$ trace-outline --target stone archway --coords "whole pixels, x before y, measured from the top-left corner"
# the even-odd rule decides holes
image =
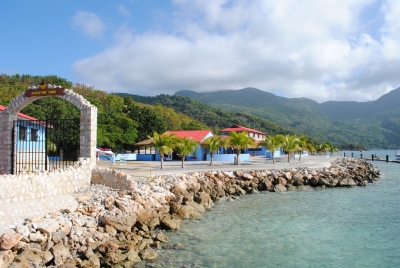
[[[77,107],[80,111],[80,119],[81,123],[80,128],[80,157],[85,158],[94,166],[96,163],[96,149],[97,127],[97,107],[94,106],[82,96],[70,90],[59,87],[60,86],[55,87],[49,84],[42,84],[42,85],[29,88],[28,90],[15,97],[0,115],[0,174],[10,174],[12,167],[12,141],[11,136],[13,124],[13,121],[17,120],[17,113],[21,111],[24,107],[36,100],[45,97],[54,96],[59,97],[69,102]]]

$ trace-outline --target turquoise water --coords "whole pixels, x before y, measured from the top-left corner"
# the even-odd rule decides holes
[[[201,220],[185,221],[178,232],[167,232],[171,244],[182,243],[181,249],[159,251],[161,257],[157,261],[145,263],[147,267],[400,267],[400,164],[375,161],[374,164],[384,173],[379,181],[366,187],[340,188],[322,190],[281,193],[264,193],[244,196],[232,202],[218,202],[212,210],[204,213]]]

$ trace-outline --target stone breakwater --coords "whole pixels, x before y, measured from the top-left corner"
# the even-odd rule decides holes
[[[343,159],[333,161],[330,167],[314,169],[309,168],[273,170],[224,171],[196,172],[172,175],[156,176],[150,181],[143,179],[133,179],[125,174],[112,170],[97,168],[93,171],[94,176],[114,177],[113,188],[98,184],[83,188],[75,193],[79,205],[77,209],[66,209],[58,213],[49,214],[42,218],[27,219],[25,223],[2,235],[0,239],[0,267],[131,267],[140,262],[157,258],[159,250],[163,248],[178,248],[182,245],[173,245],[168,243],[168,239],[162,230],[179,230],[182,220],[201,218],[201,213],[210,208],[219,200],[261,191],[283,192],[288,191],[322,189],[328,187],[342,187],[365,186],[378,180],[380,173],[369,163],[354,159]],[[121,185],[124,189],[117,189]]]

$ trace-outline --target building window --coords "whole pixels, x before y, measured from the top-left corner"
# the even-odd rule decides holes
[[[19,126],[19,140],[26,140],[26,138],[27,128],[24,126]]]
[[[255,133],[253,133],[253,137],[255,137]]]
[[[37,129],[33,129],[32,127],[30,135],[31,137],[31,141],[37,141],[38,140],[37,133]]]
[[[260,138],[260,134],[258,134],[258,138]]]

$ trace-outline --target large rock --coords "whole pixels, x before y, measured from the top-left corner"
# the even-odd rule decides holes
[[[59,243],[51,248],[50,250],[54,257],[54,262],[56,265],[60,265],[64,263],[67,259],[72,259],[72,256],[68,248],[66,248],[63,244]]]
[[[13,261],[16,255],[15,253],[10,250],[6,250],[8,251],[1,251],[0,254],[0,267],[9,267],[9,266]]]
[[[148,248],[144,249],[144,250],[140,252],[140,257],[145,260],[148,260],[155,259],[159,256],[158,255],[152,248]]]
[[[337,186],[344,187],[351,187],[356,186],[356,184],[352,178],[348,177],[342,179],[338,182]]]
[[[107,242],[105,243],[104,243],[98,246],[98,251],[104,254],[106,253],[113,252],[117,251],[119,247],[117,244],[111,242]]]
[[[194,201],[202,205],[206,208],[209,208],[213,206],[213,202],[209,194],[205,192],[199,192],[195,194]]]
[[[168,242],[168,237],[166,237],[164,233],[160,231],[161,232],[158,232],[155,238],[157,240],[161,242]]]
[[[126,255],[127,255],[127,260],[134,262],[140,262],[141,260],[141,259],[138,253],[134,248],[130,248],[130,250],[128,251]]]
[[[186,185],[185,188],[184,188],[181,183],[180,185],[175,185],[171,191],[172,193],[176,195],[180,195],[182,196],[184,201],[193,201],[194,195],[194,193],[186,190]]]
[[[36,227],[37,230],[43,233],[45,233],[49,235],[52,233],[57,231],[59,226],[59,222],[55,219],[49,218],[44,218],[46,219],[42,219],[35,221]]]
[[[254,178],[251,174],[247,173],[244,173],[242,176],[243,179],[246,180],[253,180]]]
[[[1,246],[0,247],[2,251],[8,250],[14,247],[14,246],[18,244],[18,242],[22,239],[22,235],[18,233],[5,233],[1,236],[0,241]]]
[[[122,214],[117,216],[111,215],[107,215],[102,218],[101,221],[104,225],[109,225],[113,227],[117,230],[123,232],[130,232],[132,228],[136,222],[136,219],[130,216],[125,214]]]
[[[284,186],[287,184],[287,180],[285,178],[281,177],[279,177],[278,180],[278,184],[280,184]]]
[[[181,218],[188,219],[198,219],[202,217],[200,213],[192,206],[188,205],[183,205],[177,210],[176,214],[180,216]]]
[[[193,207],[200,213],[204,213],[206,210],[206,208],[201,204],[197,203],[193,201],[191,202],[186,202],[185,205],[189,205]]]
[[[45,267],[45,264],[52,260],[53,256],[50,252],[46,251],[40,251],[42,250],[31,248],[33,249],[23,251],[23,252],[19,254],[15,257],[14,262],[19,264],[20,266],[18,267]]]
[[[37,233],[30,233],[29,238],[30,241],[32,242],[36,242],[40,244],[42,244],[47,241],[47,237],[39,232],[35,232]]]
[[[319,185],[319,177],[317,176],[313,176],[309,179],[308,180],[308,184],[313,187],[315,187]]]
[[[180,227],[182,221],[180,219],[176,218],[172,218],[171,216],[167,215],[161,219],[160,223],[166,228],[170,230],[178,230]]]
[[[275,185],[274,190],[276,192],[286,192],[287,190],[287,189],[284,185],[280,184],[276,184],[278,185]]]
[[[108,253],[107,253],[105,258],[103,258],[101,262],[106,266],[109,267],[113,266],[113,264],[115,264],[119,263],[123,261],[127,258],[127,255],[120,252],[110,252]]]

